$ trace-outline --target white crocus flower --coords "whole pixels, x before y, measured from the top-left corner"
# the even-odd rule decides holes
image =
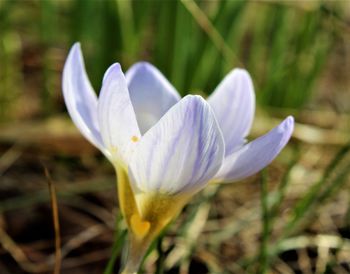
[[[118,177],[118,189],[120,206],[132,235],[131,244],[131,257],[124,273],[132,273],[137,271],[139,261],[149,244],[159,232],[181,209],[188,199],[212,181],[230,182],[240,180],[256,173],[269,164],[279,153],[289,140],[293,130],[294,122],[292,117],[286,118],[282,123],[265,135],[247,144],[246,139],[252,124],[255,108],[255,96],[252,82],[248,73],[242,69],[235,69],[228,74],[206,102],[201,96],[189,95],[181,99],[177,91],[155,67],[148,63],[143,62],[133,65],[124,76],[119,64],[112,65],[105,74],[98,99],[87,77],[79,44],[75,44],[69,54],[63,71],[63,93],[67,108],[74,122],[84,136],[108,158],[116,168]]]

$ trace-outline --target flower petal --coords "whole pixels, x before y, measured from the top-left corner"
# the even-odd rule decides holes
[[[149,129],[175,104],[181,99],[178,93],[175,89],[162,74],[159,70],[152,65],[146,62],[140,62],[135,64],[129,69],[125,75],[129,90],[132,103],[134,108],[141,133],[144,134]]]
[[[104,142],[109,151],[111,151],[114,160],[120,161],[125,165],[127,164],[136,143],[140,138],[141,136],[137,123],[134,111],[130,99],[129,94],[124,75],[119,64],[117,63],[111,66],[106,72],[103,81],[103,83],[98,103],[98,115],[101,134]]]
[[[216,173],[220,167],[223,159],[224,149],[224,144],[222,135],[219,129],[213,113],[210,107],[201,96],[196,96],[188,95],[168,111],[157,124],[148,131],[141,140],[131,160],[129,168],[129,173],[132,179],[132,183],[135,193],[145,192],[169,194],[177,194],[187,192],[195,192],[201,189]]]
[[[63,71],[63,75],[62,84],[64,100],[69,113],[76,126],[87,139],[98,148],[109,158],[110,154],[106,149],[103,143],[99,130],[97,115],[97,98],[86,73],[82,54],[80,44],[76,42],[71,49],[67,58]]]
[[[229,155],[239,146],[245,142],[245,138],[248,134],[252,125],[255,111],[255,95],[252,81],[247,71],[243,69],[234,69],[228,74],[218,86],[213,93],[207,100],[212,107],[224,136],[225,144],[225,155]]]
[[[294,128],[294,118],[290,116],[279,125],[270,131],[270,132],[243,146],[225,158],[222,166],[215,178],[217,181],[238,181],[256,173],[272,162],[289,140]]]

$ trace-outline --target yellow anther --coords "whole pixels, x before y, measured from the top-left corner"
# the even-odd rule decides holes
[[[133,142],[136,142],[140,139],[136,136],[132,136],[131,139]]]

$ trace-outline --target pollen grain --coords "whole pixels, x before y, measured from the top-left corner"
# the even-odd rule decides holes
[[[140,139],[136,136],[132,136],[131,139],[132,142],[136,142]]]

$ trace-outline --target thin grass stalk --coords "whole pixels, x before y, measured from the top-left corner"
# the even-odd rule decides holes
[[[158,258],[156,262],[156,269],[155,274],[163,274],[164,272],[164,265],[166,254],[164,253],[162,245],[163,241],[164,235],[162,235],[158,238],[156,248],[158,256]]]
[[[260,190],[261,194],[260,198],[261,206],[262,213],[261,211],[262,231],[262,236],[260,248],[259,263],[258,273],[261,274],[266,274],[268,269],[269,264],[268,247],[269,238],[271,230],[270,221],[270,217],[268,203],[268,191],[267,176],[267,172],[268,171],[264,170],[261,177],[260,184]]]
[[[112,253],[110,258],[103,273],[106,274],[113,274],[114,272],[114,267],[117,259],[121,252],[123,246],[125,242],[127,231],[125,230],[120,230],[122,218],[121,214],[118,214],[117,218],[116,216],[115,227],[116,231],[115,232],[114,240],[112,248]]]
[[[60,274],[61,270],[62,259],[61,242],[60,227],[59,216],[57,198],[56,191],[55,187],[48,170],[45,166],[44,168],[45,176],[46,176],[48,184],[51,202],[52,213],[52,217],[54,229],[55,239],[55,262],[53,274]]]
[[[52,0],[46,0],[41,2],[41,19],[40,23],[41,38],[41,42],[44,49],[42,74],[43,76],[43,85],[41,95],[42,104],[42,108],[47,116],[52,113],[54,109],[54,92],[52,84],[53,78],[53,63],[51,59],[50,52],[49,50],[54,42],[54,33],[56,33],[55,26],[57,22],[56,13],[56,7]]]
[[[278,243],[271,249],[270,255],[274,256],[278,253],[280,249],[280,245],[283,244],[283,240],[293,233],[303,220],[305,221],[305,216],[310,215],[311,211],[314,210],[315,206],[323,204],[328,197],[333,194],[343,186],[347,182],[347,178],[350,172],[350,164],[347,157],[345,157],[349,155],[350,147],[350,143],[341,149],[333,159],[326,169],[324,173],[323,178],[316,184],[315,184],[302,200],[298,202],[294,209],[294,217],[288,222],[284,228],[283,232]],[[335,173],[335,176],[332,180],[332,177]],[[311,218],[309,221],[313,219]]]
[[[290,176],[291,172],[295,166],[298,162],[300,157],[299,151],[298,151],[293,159],[288,166],[282,178],[277,191],[277,195],[276,199],[272,204],[270,207],[270,213],[271,225],[273,224],[276,219],[282,203],[286,193],[286,191],[290,181]]]
[[[181,0],[182,3],[186,8],[192,15],[199,25],[208,35],[214,44],[224,57],[224,59],[230,63],[233,62],[239,64],[239,60],[231,49],[226,43],[224,39],[212,23],[207,16],[198,6],[195,1],[191,0]]]

